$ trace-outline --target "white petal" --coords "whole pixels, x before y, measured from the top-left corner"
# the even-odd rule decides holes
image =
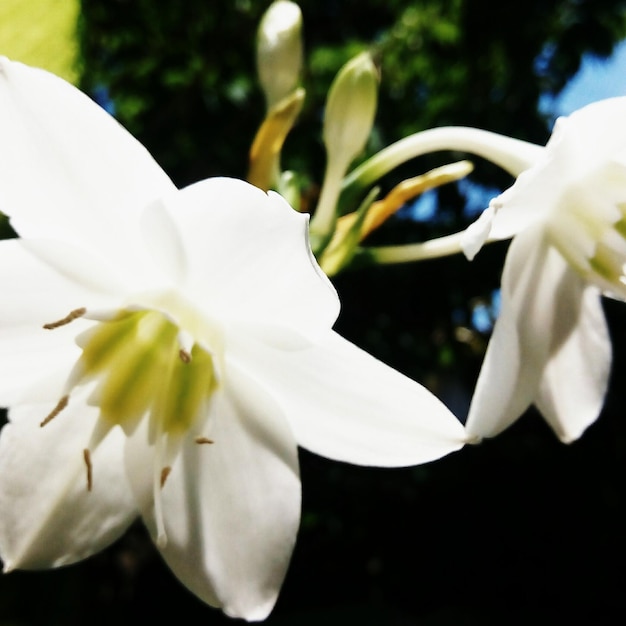
[[[187,271],[186,264],[185,245],[172,218],[162,202],[158,200],[147,207],[141,217],[142,237],[154,263],[164,275],[165,279],[176,285],[180,285],[184,279]]]
[[[496,435],[515,421],[537,398],[544,370],[560,344],[572,333],[577,323],[583,280],[574,274],[560,254],[546,244],[540,228],[532,228],[518,235],[512,242],[506,259],[502,282],[502,307],[490,341],[471,404],[466,428],[470,437],[490,437]],[[558,390],[558,394],[575,394],[577,390],[564,386]],[[564,314],[570,304],[574,309]]]
[[[519,175],[514,185],[494,201],[500,206],[495,217],[491,235],[493,239],[509,238],[531,223],[548,219],[561,202],[564,191],[569,185],[578,185],[599,169],[601,173],[610,161],[619,160],[626,144],[626,130],[622,121],[626,115],[626,97],[603,100],[584,107],[567,117],[557,120],[551,137],[544,151],[531,167]]]
[[[2,287],[3,298],[0,310],[0,326],[25,326],[31,324],[39,329],[45,323],[54,321],[64,317],[72,310],[82,307],[102,307],[111,306],[111,295],[98,290],[104,280],[110,284],[114,279],[86,253],[78,258],[74,256],[75,249],[60,243],[39,241],[39,242],[14,239],[0,241],[0,283]],[[71,264],[72,260],[79,265],[74,276],[69,276],[49,264],[42,256],[55,256],[59,266]],[[88,280],[91,274],[102,278],[100,279]]]
[[[70,311],[83,307],[102,307],[111,306],[110,295],[95,290],[88,281],[78,282],[58,272],[31,252],[40,242],[25,242],[21,240],[5,240],[0,243],[0,281],[3,293],[3,300],[0,309],[0,406],[8,406],[22,397],[25,391],[41,378],[52,372],[69,367],[69,363],[77,358],[78,352],[73,339],[89,323],[78,319],[70,325],[52,330],[45,330],[42,325],[64,318]],[[90,255],[83,255],[76,263],[85,277],[102,275],[97,263],[92,263]],[[64,262],[72,258],[71,246],[49,242],[44,245],[48,254],[54,247],[58,262]]]
[[[313,258],[308,243],[308,218],[294,211],[278,194],[267,194],[249,184],[233,179],[217,178],[203,181],[166,197],[162,201],[179,231],[186,255],[187,279],[183,287],[191,299],[219,320],[252,320],[256,324],[293,331],[312,338],[331,327],[338,314],[339,304],[336,292]]]
[[[588,105],[577,110],[566,118],[560,118],[555,125],[555,129],[546,147],[557,155],[559,160],[575,155],[581,169],[588,171],[611,159],[619,153],[623,153],[626,142],[626,131],[623,121],[626,116],[626,97],[617,97],[602,100]]]
[[[69,375],[73,363],[79,358],[80,352],[74,341],[76,328],[60,328],[53,332],[29,326],[14,327],[0,328],[0,407],[7,407],[19,402],[31,402],[40,397],[39,384],[50,376],[63,372]],[[34,389],[37,395],[33,396],[30,392]],[[46,399],[55,401],[47,395]],[[64,379],[59,382],[63,385]]]
[[[596,420],[602,408],[607,388],[611,362],[611,344],[603,311],[597,289],[590,286],[581,291],[575,287],[561,292],[557,305],[555,332],[552,339],[551,356],[543,372],[538,394],[534,402],[562,441],[568,443],[578,438],[590,424]],[[572,272],[571,281],[578,281],[579,277]]]
[[[11,412],[12,421],[3,428],[0,437],[0,553],[6,570],[17,568],[34,569],[64,565],[84,558],[104,548],[121,535],[138,513],[125,477],[122,453],[123,436],[121,431],[112,431],[91,456],[93,468],[93,491],[87,491],[87,469],[82,450],[87,447],[98,411],[86,405],[81,397],[72,397],[68,407],[42,429],[38,424],[54,406],[39,404],[13,408]]]
[[[541,372],[548,356],[549,335],[552,317],[551,293],[541,293],[537,288],[541,282],[556,285],[561,274],[555,276],[544,263],[549,251],[536,228],[520,234],[511,242],[505,263],[502,280],[501,309],[484,360],[473,397],[465,429],[471,437],[488,437],[496,435],[515,421],[528,407],[535,397]]]
[[[220,607],[229,615],[254,620],[263,620],[272,609],[284,577],[295,541],[300,515],[300,486],[296,444],[279,408],[252,380],[230,367],[225,374],[225,389],[217,394],[203,434],[213,440],[214,444],[197,444],[192,437],[188,437],[162,491],[162,501],[167,543],[161,550],[166,561],[183,584],[207,603]],[[150,479],[145,470],[147,454],[137,437],[132,437],[127,456],[129,475],[136,488],[144,491]],[[156,533],[154,511],[144,510],[144,518],[154,537]]]
[[[552,179],[558,175],[543,176],[541,172],[554,170],[554,164],[546,163],[544,152],[544,158],[532,168],[521,173],[512,186],[490,202],[490,207],[495,208],[489,237],[491,241],[511,238],[525,229],[550,217],[550,209],[555,201],[555,192],[554,185],[549,186]]]
[[[110,306],[111,298],[117,303],[124,292],[141,288],[145,289],[151,286],[147,281],[145,276],[141,276],[134,266],[129,273],[129,267],[118,267],[118,257],[109,253],[108,258],[95,256],[91,251],[58,240],[42,239],[18,239],[24,249],[62,277],[80,287],[93,306],[105,307]],[[19,274],[21,266],[13,267],[13,278]]]
[[[419,384],[386,365],[331,331],[316,346],[300,350],[281,351],[248,341],[240,344],[227,355],[246,367],[274,396],[283,409],[294,431],[298,444],[325,457],[362,465],[400,467],[431,461],[462,447],[465,442],[464,430],[461,424],[436,397]]]
[[[495,214],[495,208],[492,203],[488,208],[483,211],[477,220],[468,227],[464,232],[461,241],[461,245],[463,252],[468,260],[472,260],[480,250],[487,240],[491,231],[493,221]]]
[[[99,106],[66,82],[46,72],[2,59],[0,63],[0,134],[4,146],[11,148],[0,151],[0,209],[11,217],[11,224],[22,237],[49,238],[72,242],[106,258],[115,246],[115,256],[121,264],[136,256],[137,214],[151,201],[173,189],[173,184],[144,148]]]

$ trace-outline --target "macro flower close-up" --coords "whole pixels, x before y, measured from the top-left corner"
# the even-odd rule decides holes
[[[626,298],[626,133],[623,121],[626,114],[626,98],[614,98],[593,103],[556,122],[552,136],[537,160],[519,176],[513,186],[495,199],[468,235],[466,244],[472,255],[488,237],[492,240],[513,237],[503,269],[501,308],[480,374],[467,421],[468,435],[478,438],[496,435],[519,417],[533,403],[563,442],[572,442],[600,415],[607,388],[611,364],[611,345],[600,294],[622,300]]]
[[[407,466],[436,459],[463,446],[465,434],[457,419],[428,391],[339,336],[332,328],[340,308],[337,294],[309,251],[307,217],[294,211],[277,193],[267,193],[239,180],[215,177],[178,190],[145,149],[106,113],[76,89],[51,74],[3,59],[0,64],[0,208],[19,237],[0,242],[0,282],[4,297],[0,313],[0,406],[8,408],[9,422],[0,435],[0,553],[5,571],[61,566],[84,558],[114,542],[137,516],[141,516],[167,564],[190,591],[230,615],[255,620],[265,618],[273,606],[288,565],[300,519],[300,486],[297,445],[333,459],[364,465]]]

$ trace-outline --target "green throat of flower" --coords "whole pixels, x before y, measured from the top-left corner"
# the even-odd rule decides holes
[[[609,164],[581,180],[569,185],[557,204],[557,209],[548,221],[548,235],[551,242],[574,269],[586,280],[594,283],[602,289],[626,296],[625,264],[626,260],[626,202],[621,201],[626,197],[626,189],[623,182],[624,168]]]
[[[157,432],[178,435],[188,431],[210,398],[217,385],[216,374],[212,356],[198,345],[189,346],[178,327],[161,312],[150,310],[146,311],[124,311],[111,321],[100,323],[77,339],[83,353],[74,371],[81,382],[97,378],[98,382],[94,397],[102,419],[113,424],[118,424],[126,430],[147,413],[151,414],[151,425]]]
[[[162,308],[128,307],[104,314],[78,308],[59,321],[46,324],[44,328],[53,329],[81,318],[100,320],[95,325],[78,336],[76,340],[82,352],[67,381],[65,391],[56,406],[41,422],[42,427],[61,414],[71,401],[74,389],[95,382],[87,403],[99,408],[99,417],[91,438],[82,451],[86,472],[87,488],[90,492],[97,477],[92,466],[91,453],[113,427],[120,426],[129,437],[143,419],[148,419],[148,444],[154,449],[153,494],[159,544],[167,542],[161,511],[160,493],[169,474],[183,437],[192,434],[197,444],[209,444],[214,442],[200,430],[204,424],[202,417],[207,415],[211,400],[220,383],[218,360],[222,350],[216,354],[180,325],[181,316],[197,331],[197,316],[177,298],[167,296],[158,300],[173,304],[166,313]],[[206,331],[201,339],[207,340]],[[217,333],[207,333],[217,338]]]

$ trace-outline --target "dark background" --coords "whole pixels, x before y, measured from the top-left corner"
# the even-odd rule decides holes
[[[301,452],[303,516],[298,542],[281,595],[268,624],[446,625],[556,623],[610,623],[625,610],[623,562],[626,556],[626,424],[622,383],[626,366],[626,309],[623,303],[605,302],[615,351],[612,381],[603,415],[579,441],[567,446],[560,443],[533,409],[500,437],[422,467],[391,470],[351,467]],[[325,163],[320,128],[325,95],[336,70],[355,53],[369,47],[383,72],[379,108],[369,154],[410,133],[436,125],[473,125],[543,144],[553,123],[550,114],[537,111],[540,94],[556,94],[576,71],[585,52],[605,56],[626,34],[626,2],[611,0],[530,0],[512,5],[481,0],[367,0],[302,0],[306,49],[306,103],[301,119],[285,146],[283,165],[304,174],[307,194],[315,199]],[[138,137],[180,186],[213,175],[245,176],[248,148],[265,108],[254,74],[254,32],[268,1],[224,0],[83,0],[81,21],[82,89],[114,108],[117,118]],[[383,360],[430,387],[464,419],[489,333],[473,323],[476,306],[489,305],[498,286],[506,244],[486,248],[471,265],[461,257],[401,266],[348,271],[334,279],[343,306],[336,330]],[[115,546],[81,564],[50,572],[17,572],[0,579],[0,625],[59,624],[133,624],[173,614],[179,624],[222,624],[234,621],[203,605],[168,572],[139,522]],[[461,229],[474,218],[462,193],[454,186],[440,190],[436,216],[423,222],[403,211],[371,238],[370,243],[414,242]],[[407,164],[383,180],[383,188],[462,155],[441,154]],[[511,181],[494,168],[479,162],[473,182],[501,189]]]

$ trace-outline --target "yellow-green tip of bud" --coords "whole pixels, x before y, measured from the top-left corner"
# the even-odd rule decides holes
[[[297,87],[301,71],[303,54],[302,33],[302,14],[298,5],[288,0],[275,0],[265,13],[259,25],[257,41],[257,69],[260,82],[266,97],[268,110],[288,95]]]
[[[341,167],[346,168],[365,147],[373,126],[376,111],[379,76],[377,69],[369,53],[365,52],[355,57],[342,67],[332,84],[328,96],[325,113],[323,137],[329,159]]]

